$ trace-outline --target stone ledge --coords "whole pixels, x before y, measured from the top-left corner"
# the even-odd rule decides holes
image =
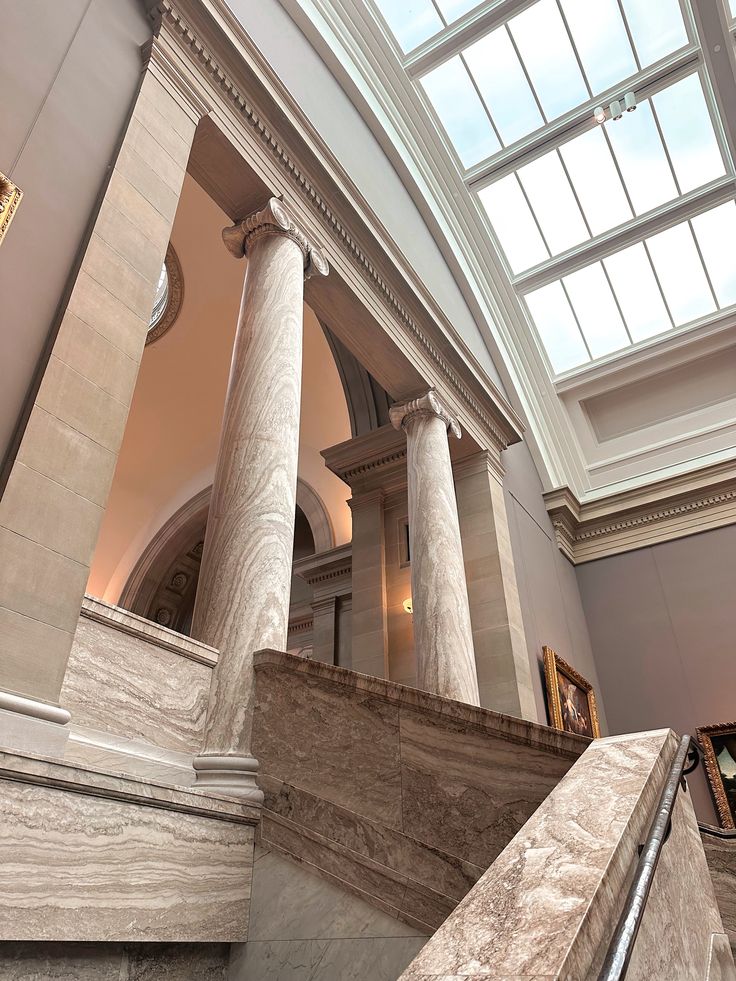
[[[218,659],[217,650],[199,641],[162,626],[135,614],[85,593],[80,616],[96,621],[184,657],[214,668]]]
[[[589,744],[590,739],[478,707],[469,705],[437,695],[344,668],[269,649],[255,652],[253,668],[257,671],[276,669],[320,679],[339,687],[362,691],[404,708],[412,708],[442,716],[443,720],[482,730],[508,741],[552,752],[563,758],[577,759]]]
[[[209,793],[192,788],[172,786],[139,777],[84,767],[44,757],[0,751],[0,780],[43,786],[92,797],[103,798],[200,816],[233,823],[257,825],[261,810],[236,798]]]

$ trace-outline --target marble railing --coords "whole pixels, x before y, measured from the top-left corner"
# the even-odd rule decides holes
[[[593,742],[401,976],[401,981],[464,981],[484,977],[515,981],[547,978],[592,981],[597,978],[626,896],[638,856],[638,846],[645,838],[677,747],[677,738],[669,729],[656,732],[606,738]],[[688,789],[679,791],[673,812],[671,835],[663,848],[627,974],[627,981],[697,981],[708,978],[730,979],[734,970]]]
[[[91,733],[105,733],[104,742],[110,747],[150,746],[180,756],[189,763],[192,755],[201,748],[212,670],[217,661],[217,650],[96,598],[85,596],[60,697],[60,704],[71,712],[73,733],[82,731],[87,746],[91,744]],[[76,754],[80,747],[72,747],[71,752]]]
[[[589,740],[350,671],[273,651],[261,651],[255,657],[257,696],[252,749],[260,764],[259,782],[266,796],[261,831],[264,844],[288,854],[418,929],[431,932],[444,920],[584,751]]]

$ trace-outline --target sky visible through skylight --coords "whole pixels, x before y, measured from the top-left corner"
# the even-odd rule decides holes
[[[529,311],[554,372],[561,373],[708,316],[736,303],[736,273],[727,259],[736,236],[736,204],[731,201],[673,225],[537,289],[523,287],[523,277],[543,264],[584,254],[589,243],[627,229],[731,173],[714,126],[707,83],[697,64],[668,84],[665,78],[639,99],[636,110],[601,125],[586,121],[539,153],[517,155],[517,168],[494,177],[494,158],[525,139],[536,138],[552,123],[606,94],[605,102],[636,89],[641,73],[691,44],[679,0],[539,0],[484,35],[476,36],[460,51],[451,51],[418,79],[462,169],[481,176],[477,193],[511,277]],[[478,7],[472,0],[375,0],[404,53],[409,53]],[[735,18],[736,0],[728,0]]]

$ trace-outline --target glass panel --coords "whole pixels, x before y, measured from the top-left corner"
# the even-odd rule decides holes
[[[573,194],[571,187],[556,151],[553,151],[519,169],[518,173],[542,232],[553,255],[557,254],[589,238],[581,213]]]
[[[541,126],[544,122],[505,27],[496,30],[472,45],[464,52],[468,66],[485,100],[502,140],[507,146]]]
[[[562,8],[589,83],[594,93],[603,91],[623,79],[636,73],[637,67],[618,4],[616,0],[598,0],[594,3],[589,0],[562,0]]]
[[[653,96],[652,100],[681,190],[684,194],[724,174],[724,164],[718,147],[699,76],[695,73]]]
[[[487,212],[513,273],[518,273],[550,257],[515,175],[511,174],[479,192],[479,196]]]
[[[560,150],[570,178],[593,234],[597,235],[626,221],[630,220],[633,216],[606,140],[601,127],[596,127],[562,146]]]
[[[736,18],[736,0],[730,0],[730,11],[732,18]]]
[[[634,342],[662,333],[672,327],[665,305],[647,254],[643,244],[638,243],[604,260],[604,264],[631,336]]]
[[[693,228],[712,284],[719,304],[721,308],[736,303],[736,262],[734,262],[734,244],[736,240],[736,204],[732,201],[692,219]]]
[[[468,73],[458,56],[443,64],[421,79],[422,83],[463,164],[467,168],[498,151],[500,146]]]
[[[564,278],[564,283],[592,357],[597,358],[631,344],[601,264],[597,262]]]
[[[165,261],[161,270],[154,300],[154,304],[149,324],[149,331],[156,325],[163,315],[168,301],[168,273]]]
[[[410,51],[443,28],[442,21],[430,0],[377,0],[377,5],[404,52]]]
[[[682,223],[648,239],[647,243],[657,275],[661,284],[668,306],[677,325],[685,324],[715,310],[715,305],[688,223]]]
[[[687,36],[678,0],[621,0],[642,68],[646,67],[668,54],[687,44]]]
[[[634,112],[626,113],[620,121],[610,120],[604,124],[633,205],[638,216],[677,196],[677,189],[654,120],[650,104],[644,101]]]
[[[449,25],[479,4],[482,0],[436,0],[442,14],[445,18]],[[408,1],[404,0],[405,4]]]
[[[548,119],[553,119],[586,100],[589,96],[555,0],[538,0],[540,1],[510,20],[509,26],[543,109]]]
[[[585,363],[590,360],[561,283],[557,281],[528,294],[525,298],[536,327],[555,372],[559,373]]]

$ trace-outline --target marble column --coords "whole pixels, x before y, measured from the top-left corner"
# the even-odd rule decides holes
[[[407,474],[413,615],[418,688],[473,705],[480,703],[464,564],[447,434],[459,438],[460,430],[456,421],[444,407],[436,392],[431,390],[422,397],[391,407],[390,416],[393,425],[404,430],[407,437]]]
[[[302,358],[304,276],[328,274],[328,263],[295,224],[285,205],[272,198],[263,210],[222,232],[227,249],[237,257],[247,256],[247,265],[193,622],[193,636],[217,648],[221,654],[213,675],[202,753],[193,761],[199,785],[260,802],[263,798],[254,781],[258,762],[249,754],[254,694],[252,659],[254,651],[263,648],[286,649],[295,515]]]

